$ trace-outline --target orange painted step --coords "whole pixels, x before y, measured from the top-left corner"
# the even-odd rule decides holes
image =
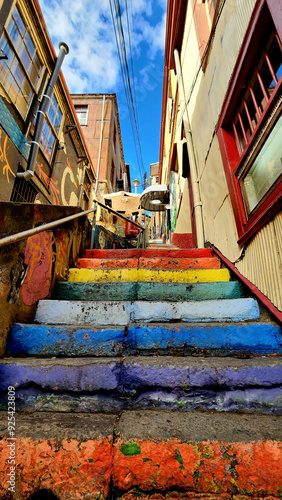
[[[135,257],[134,258],[124,259],[115,259],[83,258],[78,260],[77,264],[77,268],[82,269],[120,269],[131,268],[154,269],[176,270],[199,269],[220,269],[220,260],[216,258],[202,258],[196,259],[182,258],[178,259],[160,258],[144,258],[142,257],[139,259]]]
[[[160,249],[162,250],[154,249],[111,249],[113,250],[96,249],[92,250],[88,248],[85,252],[85,258],[115,259],[125,259],[135,257],[145,257],[149,258],[153,257],[170,258],[199,258],[203,257],[210,258],[214,255],[210,249],[206,248],[207,249],[179,249],[175,250],[169,249]]]
[[[219,269],[221,264],[219,259],[215,257],[207,258],[202,257],[198,258],[161,258],[157,257],[151,258],[147,258],[141,257],[139,260],[139,268],[159,269],[182,270],[191,269]]]
[[[82,269],[82,268],[87,269],[116,269],[133,268],[137,268],[139,259],[135,257],[130,258],[123,258],[125,259],[120,258],[116,259],[112,258],[105,259],[101,258],[86,258],[78,259],[77,264],[77,268]]]

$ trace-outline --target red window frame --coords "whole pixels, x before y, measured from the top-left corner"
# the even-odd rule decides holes
[[[242,168],[252,148],[259,149],[258,137],[267,126],[269,118],[277,104],[282,87],[282,75],[277,82],[271,96],[267,98],[263,113],[259,113],[258,125],[251,127],[251,135],[247,138],[244,132],[244,127],[241,127],[247,144],[244,150],[239,153],[238,137],[234,128],[234,117],[236,113],[238,102],[244,102],[241,97],[241,88],[246,84],[250,68],[255,65],[255,60],[261,48],[261,33],[275,29],[277,40],[281,49],[281,26],[276,26],[272,8],[272,0],[259,0],[255,9],[239,54],[237,62],[234,70],[216,129],[232,205],[239,237],[238,244],[242,245],[282,208],[282,182],[274,186],[269,195],[264,197],[255,210],[248,215],[245,210],[238,173]],[[279,15],[276,19],[280,20]]]

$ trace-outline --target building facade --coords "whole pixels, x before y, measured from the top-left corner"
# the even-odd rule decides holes
[[[34,165],[30,168],[29,163],[31,151],[34,146],[34,137],[41,104],[56,63],[57,56],[48,34],[45,22],[37,0],[0,0],[0,178],[0,201],[37,203],[57,205],[80,206],[85,205],[84,201],[90,199],[90,187],[95,178],[91,161],[63,74],[60,72],[51,96],[48,100],[43,125],[38,144],[39,148]],[[24,174],[29,169],[29,175]]]
[[[282,291],[281,262],[282,250],[281,175],[282,171],[281,154],[281,97],[282,71],[281,41],[282,35],[281,0],[180,0],[168,2],[159,174],[160,182],[169,186],[172,197],[171,219],[172,232],[190,235],[195,245],[200,247],[212,244],[252,283],[270,300],[278,310],[282,310]]]
[[[77,115],[88,147],[92,162],[94,166],[97,181],[93,187],[96,194],[99,198],[104,194],[120,191],[131,191],[129,169],[129,165],[125,164],[119,118],[116,94],[73,94],[72,98]]]

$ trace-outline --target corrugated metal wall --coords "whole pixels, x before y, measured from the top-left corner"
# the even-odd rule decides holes
[[[260,291],[266,295],[279,310],[282,310],[282,211],[276,217],[257,233],[248,245],[246,249],[245,257],[236,266],[238,270],[254,284],[258,287]]]

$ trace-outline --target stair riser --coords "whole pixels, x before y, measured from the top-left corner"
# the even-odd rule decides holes
[[[160,498],[226,500],[240,500],[247,498],[280,498],[281,480],[281,428],[279,417],[238,415],[198,412],[196,419],[194,412],[181,414],[158,411],[133,411],[125,413],[119,418],[115,415],[99,415],[44,413],[40,412],[18,417],[17,430],[17,458],[16,462],[17,498],[22,498],[43,488],[52,491],[59,499],[78,498],[106,499],[130,491],[124,498],[133,499],[137,497],[144,499],[153,494],[152,499]],[[1,427],[5,429],[3,438],[0,442],[0,468],[3,473],[0,479],[0,490],[7,497],[7,475],[10,470],[8,461],[10,450],[7,430],[7,416],[5,412],[1,417]],[[254,487],[260,496],[254,495]]]
[[[183,258],[174,259],[170,258],[144,258],[121,259],[97,259],[99,258],[91,259],[84,258],[78,260],[77,265],[78,269],[126,269],[132,268],[151,269],[178,270],[201,269],[220,269],[220,261],[216,258],[197,258],[193,259]]]
[[[182,358],[157,360],[151,359],[150,363],[143,359],[134,358],[127,362],[120,359],[92,360],[88,358],[77,360],[42,360],[38,363],[34,360],[16,360],[12,363],[8,361],[0,363],[0,391],[6,394],[7,386],[14,386],[18,389],[31,386],[43,389],[63,392],[68,391],[79,393],[83,392],[94,393],[98,391],[110,391],[122,395],[124,391],[140,391],[144,392],[154,388],[156,390],[178,390],[183,397],[186,392],[197,389],[201,391],[209,389],[216,391],[227,389],[262,388],[274,388],[282,385],[282,366],[279,361],[269,358],[263,363],[257,358],[248,362],[240,360],[230,360],[227,366],[224,359],[218,362],[211,358],[204,365],[201,359]]]
[[[138,258],[143,257],[152,258],[156,257],[167,258],[199,258],[203,257],[205,258],[209,258],[213,256],[211,249],[170,249],[162,248],[160,249],[140,249],[104,250],[100,249],[90,250],[89,249],[85,251],[85,258],[93,258],[108,259],[106,258],[117,259],[130,258],[134,257]]]
[[[119,270],[93,269],[69,269],[68,277],[68,281],[73,282],[127,282],[160,282],[164,283],[169,282],[191,283],[204,282],[211,282],[230,281],[230,274],[227,269],[197,270],[178,270],[174,271],[141,269],[123,269]]]
[[[228,282],[208,283],[194,283],[190,284],[180,283],[166,283],[165,287],[162,283],[146,283],[142,282],[136,283],[80,283],[58,282],[54,299],[65,300],[96,300],[133,301],[135,300],[160,301],[202,300],[234,299],[243,297],[243,293],[239,282]]]
[[[187,302],[144,302],[146,301],[124,302],[59,301],[49,300],[40,300],[38,306],[35,318],[35,322],[46,324],[56,324],[60,325],[64,324],[81,325],[91,324],[102,325],[127,325],[134,322],[162,322],[171,321],[194,322],[207,322],[216,321],[220,322],[229,321],[241,321],[258,319],[260,314],[259,308],[257,302],[252,299],[237,299],[233,300]]]
[[[250,324],[246,325],[214,325],[182,327],[181,325],[171,327],[150,325],[131,326],[127,328],[92,328],[37,325],[15,325],[12,332],[11,339],[7,347],[7,353],[13,355],[46,356],[114,356],[141,354],[149,354],[203,355],[207,356],[256,355],[282,354],[280,328],[267,324]]]
[[[206,390],[189,391],[185,394],[176,390],[166,391],[162,390],[139,393],[133,396],[115,393],[103,394],[99,393],[92,395],[87,394],[77,395],[66,390],[63,392],[41,391],[37,389],[20,389],[16,391],[17,403],[17,410],[22,412],[39,411],[73,412],[98,413],[102,412],[109,413],[114,413],[129,410],[145,410],[157,408],[168,411],[205,411],[228,412],[240,412],[267,415],[282,415],[282,388],[271,389],[267,389],[225,390],[216,391]],[[7,411],[7,400],[6,395],[0,395],[0,411]]]

